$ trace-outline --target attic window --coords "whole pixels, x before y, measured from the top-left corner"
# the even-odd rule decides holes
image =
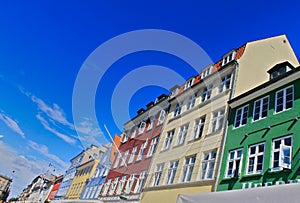
[[[236,51],[232,51],[227,54],[223,56],[222,65],[223,66],[227,64],[233,60],[234,60],[236,55]]]
[[[201,79],[203,79],[209,75],[211,74],[213,67],[213,65],[210,65],[206,67],[202,70]]]
[[[191,79],[186,81],[184,89],[185,90],[193,85],[194,82],[194,78]]]

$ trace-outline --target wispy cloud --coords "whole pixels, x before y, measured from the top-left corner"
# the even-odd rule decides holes
[[[0,120],[2,120],[6,125],[8,127],[12,130],[17,133],[23,138],[25,138],[25,134],[24,133],[19,126],[17,121],[15,120],[14,120],[2,112],[0,112]]]
[[[40,144],[37,143],[32,141],[29,141],[28,144],[29,147],[36,151],[45,156],[56,163],[57,164],[58,164],[60,168],[66,169],[68,166],[68,164],[63,161],[58,157],[56,155],[50,154],[47,146]]]
[[[5,136],[2,135],[0,135],[0,139],[1,139]]]
[[[66,142],[70,144],[75,144],[76,142],[76,140],[64,134],[59,132],[55,129],[51,127],[47,121],[39,114],[37,114],[36,117],[41,123],[44,127],[45,129],[51,132],[57,136],[62,139]]]

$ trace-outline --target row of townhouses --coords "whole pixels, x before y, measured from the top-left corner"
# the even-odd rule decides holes
[[[188,199],[198,201],[207,196],[188,196],[192,194],[215,194],[213,192],[239,189],[243,190],[298,182],[300,161],[300,141],[297,135],[300,127],[299,121],[300,115],[300,72],[299,63],[286,36],[283,35],[250,42],[228,52],[218,61],[203,68],[201,73],[186,80],[184,84],[176,85],[170,89],[170,95],[162,94],[155,101],[149,103],[138,111],[136,116],[124,124],[124,129],[120,136],[115,136],[115,143],[99,147],[92,146],[73,158],[56,194],[54,199],[85,200],[97,200],[105,202],[184,202]]]

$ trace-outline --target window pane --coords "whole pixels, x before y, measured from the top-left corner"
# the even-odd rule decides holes
[[[284,145],[289,146],[291,146],[291,137],[284,139]]]

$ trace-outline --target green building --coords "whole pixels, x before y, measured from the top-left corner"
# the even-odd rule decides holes
[[[229,101],[230,111],[227,131],[218,183],[218,191],[264,187],[276,185],[300,183],[300,101],[300,68],[295,68],[288,62],[284,62],[276,65],[268,71],[270,77],[269,81]]]

